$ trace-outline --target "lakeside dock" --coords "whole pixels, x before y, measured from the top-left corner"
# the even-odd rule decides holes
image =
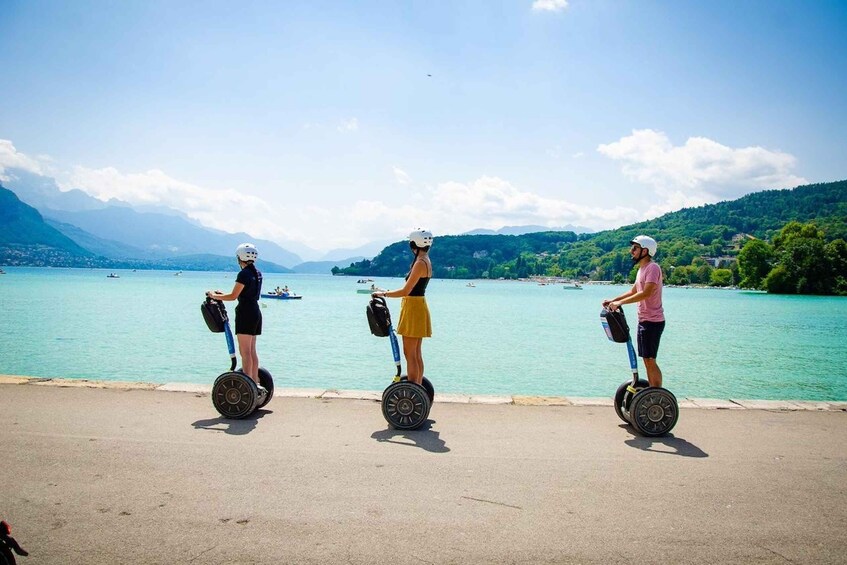
[[[843,409],[684,409],[671,437],[650,439],[636,436],[603,405],[538,405],[436,402],[427,428],[416,432],[388,430],[375,400],[280,396],[250,418],[234,422],[220,418],[203,392],[168,392],[165,388],[64,386],[68,383],[22,380],[23,384],[0,383],[0,418],[5,440],[0,511],[29,555],[20,564],[217,563],[720,563],[843,563],[847,548],[847,415]]]

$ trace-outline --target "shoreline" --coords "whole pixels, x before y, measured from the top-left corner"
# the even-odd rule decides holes
[[[177,382],[156,384],[158,383],[20,376],[0,374],[0,385],[20,385],[127,390],[149,390],[167,392],[179,392],[209,395],[213,385]],[[677,398],[680,409],[809,411],[847,411],[847,401],[817,401],[749,399]],[[613,397],[550,396],[522,395],[494,395],[451,393],[437,393],[437,403],[493,405],[538,406],[613,406]],[[281,387],[274,390],[275,397],[381,401],[383,391],[333,389],[323,388],[289,388]]]

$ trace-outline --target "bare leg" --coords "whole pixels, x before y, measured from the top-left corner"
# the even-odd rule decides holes
[[[237,334],[237,337],[242,364],[242,368],[243,372],[258,384],[259,383],[258,374],[258,357],[256,351],[256,336],[243,334]]]
[[[423,362],[421,356],[421,350],[422,338],[414,338],[403,336],[403,347],[407,365],[407,376],[409,381],[418,384],[422,384],[423,374]]]
[[[657,363],[655,358],[643,358],[643,359],[647,373],[648,381],[651,387],[662,387],[662,372]]]

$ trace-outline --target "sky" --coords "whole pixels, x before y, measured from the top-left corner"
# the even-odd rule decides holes
[[[514,225],[581,226],[595,230],[614,228],[685,207],[733,199],[750,192],[847,179],[847,1],[676,0],[347,1],[0,0],[0,180],[10,184],[17,168],[53,177],[62,190],[80,189],[98,198],[170,206],[208,226],[323,252],[382,240],[399,240],[419,226],[441,235]]]

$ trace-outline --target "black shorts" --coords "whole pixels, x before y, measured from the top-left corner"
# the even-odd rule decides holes
[[[638,323],[637,332],[637,337],[638,355],[643,358],[656,358],[658,351],[662,333],[665,327],[665,321],[655,322],[644,321]]]
[[[257,303],[256,308],[237,306],[235,310],[235,334],[252,335],[261,335],[262,331],[262,315]]]

